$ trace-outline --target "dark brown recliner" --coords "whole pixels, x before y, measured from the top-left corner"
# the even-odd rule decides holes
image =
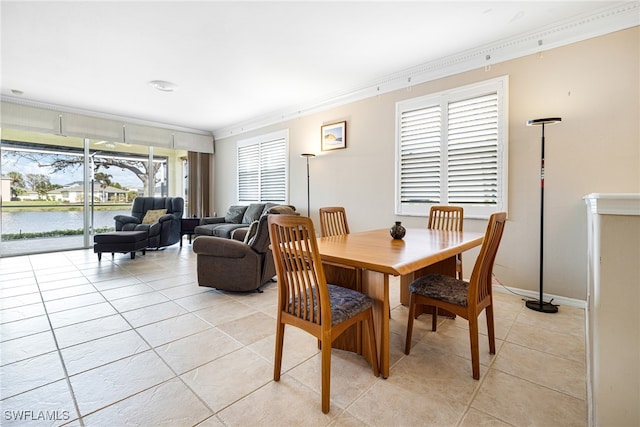
[[[277,214],[296,214],[293,209],[283,206],[279,206],[262,215],[257,222],[257,226],[254,236],[249,235],[244,241],[220,237],[206,236],[197,236],[193,243],[193,250],[197,255],[197,274],[199,286],[203,286],[230,291],[251,291],[256,290],[269,281],[276,275],[275,266],[272,253],[269,247],[270,241],[267,221],[268,215]]]

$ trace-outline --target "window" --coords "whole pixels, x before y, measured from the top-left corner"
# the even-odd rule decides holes
[[[242,203],[261,202],[273,202],[286,203],[288,198],[287,185],[288,170],[287,166],[288,150],[288,131],[285,130],[245,140],[239,141],[237,147],[238,169],[238,202]]]
[[[466,218],[487,218],[491,213],[505,210],[507,205],[507,124],[507,76],[481,83],[397,103],[396,154],[396,213],[402,215],[428,215],[430,205],[448,204],[464,206]]]

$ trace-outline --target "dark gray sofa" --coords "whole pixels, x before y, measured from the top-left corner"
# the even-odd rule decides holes
[[[259,220],[262,215],[279,206],[287,206],[295,211],[295,207],[288,205],[280,205],[268,202],[269,203],[253,203],[249,205],[232,205],[224,216],[218,217],[208,217],[200,219],[200,225],[196,226],[194,230],[195,237],[202,236],[209,236],[225,238],[232,238],[242,241],[252,222]]]

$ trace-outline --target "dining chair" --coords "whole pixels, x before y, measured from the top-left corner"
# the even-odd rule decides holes
[[[320,222],[321,226],[321,236],[324,237],[339,235],[349,234],[349,229],[346,214],[344,207],[324,207],[319,209]]]
[[[454,231],[463,231],[463,221],[464,211],[462,207],[454,206],[431,206],[427,228],[430,229],[449,230]],[[462,263],[462,254],[460,253],[456,255],[456,276],[459,280],[463,280]]]
[[[488,334],[490,353],[495,355],[495,340],[492,291],[492,273],[494,262],[503,232],[506,220],[506,212],[492,214],[489,220],[484,239],[469,282],[463,281],[449,276],[437,274],[430,274],[414,280],[409,287],[411,293],[405,347],[405,354],[409,355],[411,346],[412,331],[415,313],[417,305],[433,306],[446,310],[467,320],[469,324],[469,330],[473,378],[478,380],[480,376],[478,316],[485,309]],[[436,332],[437,322],[437,309],[432,316],[432,331]]]
[[[321,237],[326,237],[349,234],[349,230],[345,207],[324,207],[319,209],[319,214],[321,226]],[[389,307],[389,318],[391,318],[391,307]]]
[[[310,218],[301,216],[271,215],[268,220],[272,250],[276,266],[278,289],[278,304],[274,372],[274,381],[280,381],[285,325],[289,325],[297,327],[316,337],[319,343],[321,352],[321,381],[322,413],[328,413],[330,408],[330,387],[332,342],[351,326],[362,321],[368,332],[368,349],[371,356],[374,376],[379,375],[373,316],[372,299],[357,291],[331,284],[327,284],[317,244],[313,223]]]

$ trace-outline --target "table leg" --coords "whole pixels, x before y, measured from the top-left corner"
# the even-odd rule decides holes
[[[363,292],[373,298],[374,324],[380,372],[383,378],[387,378],[389,374],[390,356],[389,299],[389,278],[388,274],[346,266],[327,263],[322,263],[327,282]],[[356,325],[347,330],[333,342],[332,347],[361,354],[370,364],[372,359],[367,346],[362,344],[365,339],[362,325]]]
[[[367,272],[359,268],[354,267],[323,262],[323,267],[328,284],[329,283],[356,290],[367,294],[363,288],[363,276]],[[364,344],[367,337],[365,337],[363,325],[359,324],[351,327],[344,332],[331,343],[333,348],[354,352],[361,355],[371,364],[372,358],[368,350],[368,346]],[[379,316],[379,312],[384,304],[384,298],[369,294],[374,297],[374,325],[376,332],[376,338],[378,350],[378,361],[382,360],[384,352],[380,350],[384,348],[381,344],[381,330]],[[369,288],[376,289],[375,280],[368,278]],[[386,342],[388,342],[388,318],[385,318],[382,323],[386,320],[387,337]],[[388,308],[388,277],[387,280],[387,301],[386,303]],[[388,366],[388,350],[386,358]],[[388,367],[386,371],[388,375]]]
[[[323,262],[323,268],[327,282],[328,283],[355,290],[362,292],[362,269],[354,267]],[[333,341],[332,346],[334,348],[354,352],[361,355],[363,354],[362,348],[363,330],[362,325],[358,324],[349,328]]]
[[[389,377],[390,357],[389,303],[389,275],[384,273],[377,272],[369,270],[363,270],[362,287],[362,292],[374,299],[373,307],[377,349],[380,368],[380,375],[384,378]]]

